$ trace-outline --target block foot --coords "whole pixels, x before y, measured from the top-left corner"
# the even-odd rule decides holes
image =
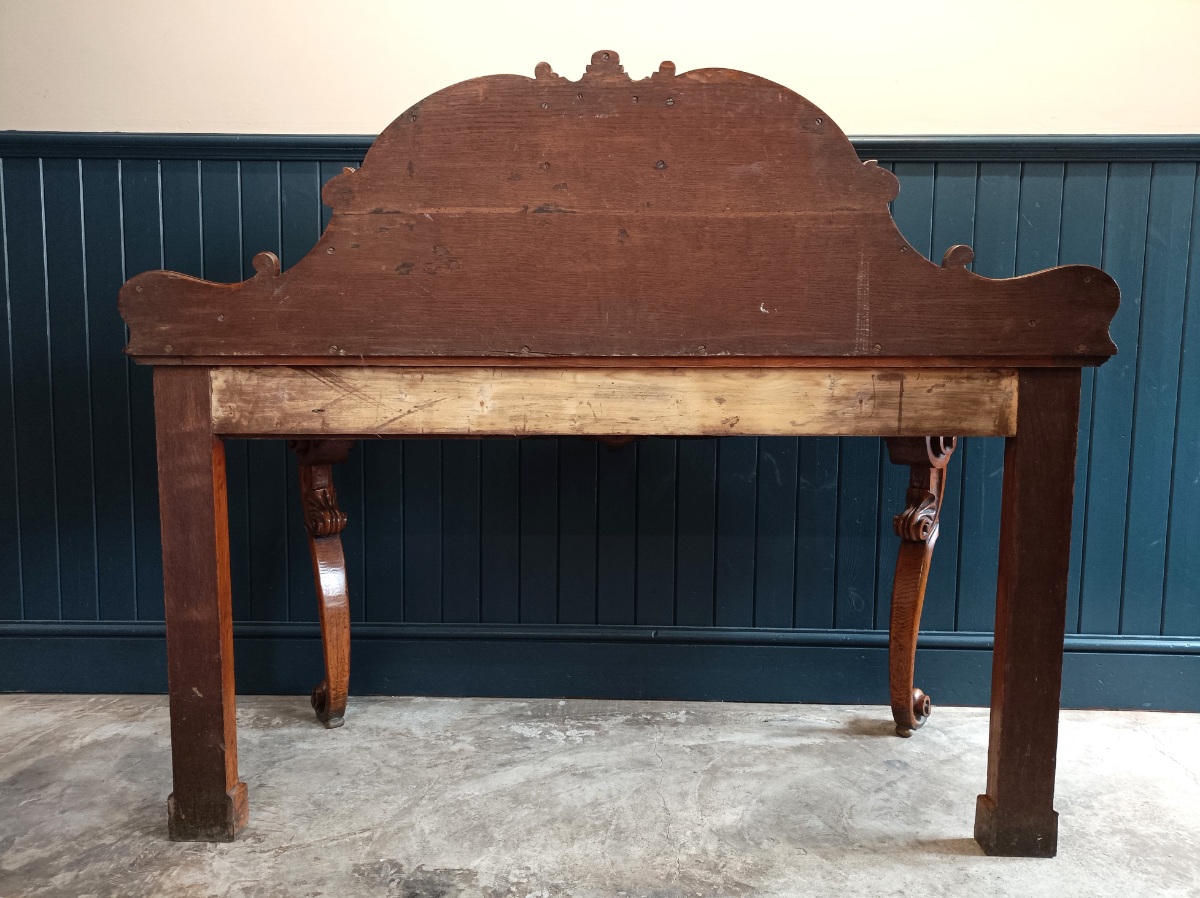
[[[245,782],[238,782],[235,787],[213,801],[192,800],[185,802],[177,801],[174,792],[168,797],[168,817],[169,837],[171,841],[232,842],[248,820],[248,807],[247,788]]]
[[[1058,812],[1051,811],[1049,816],[1033,817],[1018,813],[1014,814],[1002,814],[992,799],[986,795],[979,795],[977,801],[977,808],[974,836],[985,853],[992,856],[1031,857],[1049,858],[1056,856]]]

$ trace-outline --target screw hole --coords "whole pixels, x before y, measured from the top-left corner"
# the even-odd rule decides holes
[[[543,110],[548,109],[548,102],[541,102],[541,107]]]
[[[602,56],[603,61],[609,61],[610,57],[610,53],[604,52]]]
[[[659,170],[665,169],[668,166],[664,160],[658,160],[655,164],[655,168]]]
[[[577,93],[577,100],[581,100],[583,99],[583,95],[580,91],[580,93]]]
[[[550,167],[550,163],[543,161],[545,162],[540,163],[539,168],[542,170],[548,170]]]
[[[666,101],[666,105],[671,106],[673,106],[675,102],[673,98],[668,98]]]
[[[639,99],[636,95],[632,97],[632,101],[635,105],[636,104],[638,103]]]
[[[819,125],[823,124],[823,118],[819,117],[815,119],[815,124]]]

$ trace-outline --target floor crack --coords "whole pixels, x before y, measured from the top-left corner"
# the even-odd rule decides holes
[[[1135,718],[1134,722],[1137,729],[1150,738],[1160,753],[1180,767],[1188,778],[1199,787],[1200,779],[1192,768],[1178,758],[1168,750],[1168,745],[1151,729],[1144,726],[1141,721]]]
[[[653,750],[658,760],[659,774],[656,782],[655,789],[666,815],[666,839],[675,851],[675,881],[678,882],[682,877],[682,868],[679,845],[674,838],[672,830],[673,815],[662,790],[662,785],[665,778],[665,763],[660,750],[661,730],[658,724],[654,724]]]

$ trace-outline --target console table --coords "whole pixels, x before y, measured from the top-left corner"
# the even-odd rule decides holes
[[[874,162],[861,163],[848,139],[821,110],[787,88],[741,71],[704,69],[678,74],[668,61],[647,79],[632,81],[612,51],[599,51],[576,82],[538,64],[534,77],[490,76],[452,85],[409,108],[377,138],[359,170],[348,169],[323,188],[333,218],[315,248],[286,273],[270,252],[254,257],[255,277],[226,285],[159,270],[132,277],[119,296],[132,358],[153,366],[164,567],[174,789],[168,803],[172,839],[229,841],[248,818],[247,790],[238,775],[223,437],[289,439],[297,452],[320,611],[326,672],[312,703],[326,726],[341,724],[348,694],[350,627],[333,467],[360,438],[578,435],[618,441],[649,435],[860,435],[886,438],[892,461],[911,468],[907,504],[894,519],[900,542],[890,632],[890,698],[898,734],[909,735],[929,717],[930,699],[912,683],[921,606],[938,527],[944,468],[958,436],[1006,437],[987,785],[977,804],[975,837],[988,853],[1051,856],[1058,836],[1053,795],[1081,368],[1100,364],[1116,351],[1107,331],[1120,299],[1116,283],[1101,270],[1076,264],[1004,280],[976,276],[969,247],[953,246],[937,266],[904,241],[888,212],[899,182]]]

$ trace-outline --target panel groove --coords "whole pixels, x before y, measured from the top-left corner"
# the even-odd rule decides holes
[[[6,187],[7,171],[6,160],[0,158],[0,236],[2,240],[3,280],[5,292],[5,347],[7,355],[5,361],[8,379],[5,391],[5,409],[11,430],[11,438],[5,442],[9,451],[1,461],[8,463],[2,467],[12,472],[5,485],[10,487],[14,526],[6,528],[12,539],[12,547],[4,554],[5,569],[16,572],[17,590],[13,610],[4,610],[21,620],[26,619],[22,537],[20,523],[22,516],[20,486],[19,450],[15,414],[16,401],[13,335],[14,331],[13,302],[9,275],[10,267]]]
[[[1150,163],[1150,171],[1145,224],[1144,228],[1147,238],[1142,248],[1141,269],[1136,337],[1137,341],[1137,351],[1133,362],[1132,413],[1130,425],[1126,493],[1121,550],[1120,585],[1117,615],[1117,633],[1122,635],[1125,631],[1126,572],[1128,565],[1129,535],[1130,516],[1128,512],[1133,492],[1133,472],[1139,399],[1138,386],[1144,355],[1142,351],[1141,338],[1146,307],[1147,261],[1149,257],[1151,238],[1150,230],[1153,208],[1156,163]]]
[[[96,488],[97,470],[95,459],[95,429],[92,411],[94,404],[92,385],[92,353],[91,316],[86,237],[85,202],[83,182],[83,159],[78,159],[75,166],[79,215],[79,249],[81,265],[81,294],[83,339],[85,366],[87,438],[88,471],[90,475],[90,498],[91,548],[94,566],[93,587],[94,592],[93,601],[95,619],[100,619],[100,585],[99,562],[100,557],[97,513],[98,497]]]
[[[62,619],[62,600],[61,525],[59,509],[59,462],[57,450],[57,436],[53,423],[56,417],[54,362],[49,267],[49,248],[47,237],[45,187],[45,160],[38,161],[42,282],[42,291],[45,303],[46,372],[48,389],[48,415],[52,423],[49,432],[51,471],[50,483],[52,492],[50,503],[53,510],[54,560],[56,575],[55,593],[57,600],[57,618]]]
[[[1196,250],[1200,243],[1197,239],[1197,230],[1200,225],[1200,164],[1196,164],[1194,172],[1188,246],[1192,249],[1188,254],[1185,268],[1179,345],[1180,349],[1176,378],[1177,400],[1181,394],[1185,378],[1187,356],[1184,351],[1195,323],[1190,314],[1193,310],[1189,298],[1200,291],[1200,281],[1194,279],[1200,255]],[[1159,635],[1167,635],[1168,601],[1171,586],[1172,528],[1169,523],[1175,520],[1175,488],[1180,441],[1180,428],[1183,406],[1177,401],[1174,410],[1172,433],[1169,482],[1172,488],[1168,491],[1166,519],[1168,523],[1164,538],[1163,598],[1160,609]],[[1185,528],[1183,533],[1185,540],[1190,533],[1194,541],[1196,528]],[[1193,556],[1198,546],[1192,545],[1191,549]],[[1187,588],[1189,584],[1185,579],[1183,586]],[[1193,446],[1195,441],[1187,440]],[[1194,581],[1191,586],[1196,589]]]

